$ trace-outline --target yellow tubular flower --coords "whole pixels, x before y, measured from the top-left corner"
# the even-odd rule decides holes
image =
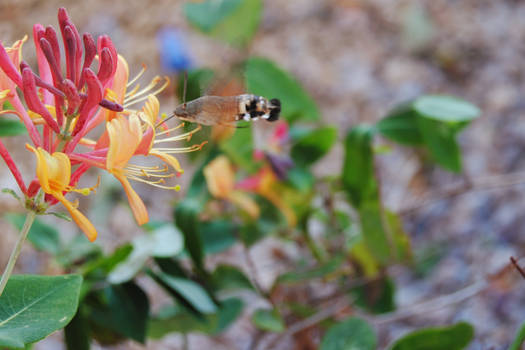
[[[132,188],[127,178],[130,171],[126,168],[130,159],[134,154],[142,139],[142,134],[140,122],[137,116],[133,114],[128,119],[122,116],[118,116],[107,123],[107,130],[110,144],[107,155],[106,164],[107,170],[115,176],[119,180],[123,187],[128,198],[129,203],[135,218],[138,224],[142,225],[148,222],[149,218],[147,210],[143,202],[136,192]]]
[[[227,157],[221,155],[209,163],[203,170],[204,175],[206,180],[209,192],[216,198],[227,200],[233,203],[248,214],[253,218],[258,218],[260,211],[258,206],[252,198],[246,194],[238,190],[234,190],[235,180],[234,171],[230,162]]]
[[[51,154],[39,147],[38,149],[26,144],[26,148],[33,152],[37,158],[37,166],[36,173],[41,187],[44,192],[51,195],[64,205],[75,222],[84,233],[90,241],[94,241],[97,236],[96,230],[90,221],[69,201],[65,198],[63,192],[68,192],[72,191],[87,194],[93,189],[75,189],[69,186],[71,174],[71,164],[67,155],[60,152],[56,152]]]

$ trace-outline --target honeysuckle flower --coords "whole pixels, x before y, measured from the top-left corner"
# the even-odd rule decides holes
[[[237,189],[241,189],[245,191],[256,193],[270,201],[275,207],[277,207],[286,219],[289,226],[294,227],[297,221],[297,218],[293,210],[283,199],[282,193],[280,189],[281,183],[280,185],[279,180],[269,165],[261,168],[258,173],[239,182],[236,186]]]
[[[159,103],[155,96],[169,85],[169,80],[157,76],[142,90],[138,84],[128,90],[143,73],[144,69],[130,82],[127,61],[118,54],[110,38],[104,35],[98,37],[96,42],[89,33],[80,35],[64,8],[58,11],[59,33],[50,26],[44,27],[38,23],[32,28],[38,65],[38,75],[21,59],[21,48],[27,37],[7,48],[0,44],[0,102],[7,100],[14,106],[14,111],[0,111],[0,115],[7,113],[16,113],[27,127],[33,144],[27,148],[37,156],[37,177],[26,186],[18,169],[4,146],[0,142],[0,153],[26,197],[26,203],[39,203],[25,206],[39,214],[44,212],[33,208],[45,208],[61,202],[91,241],[96,238],[96,232],[89,222],[64,195],[71,191],[87,194],[90,189],[75,189],[77,182],[88,169],[94,166],[105,170],[114,175],[122,184],[137,222],[141,225],[149,220],[145,205],[131,186],[129,181],[134,180],[170,190],[178,190],[179,186],[168,186],[164,180],[183,172],[174,154],[198,150],[203,144],[177,148],[163,145],[168,142],[190,139],[199,128],[183,134],[174,134],[183,124],[169,130],[161,121]],[[149,157],[154,156],[163,162],[164,166],[145,166],[132,164],[132,158],[137,155]],[[88,137],[88,133],[100,124],[105,124],[105,130],[96,142]],[[76,149],[80,143],[89,149],[81,153]],[[142,109],[134,109],[134,104],[147,101]],[[45,193],[44,203],[40,202],[43,196],[35,196],[41,189]],[[162,130],[156,131],[160,123]],[[59,34],[63,45],[61,50]],[[23,99],[28,107],[22,104]]]
[[[72,159],[105,169],[116,177],[122,185],[126,193],[131,208],[138,225],[148,222],[148,213],[143,202],[131,186],[129,179],[165,189],[179,191],[180,185],[171,186],[165,185],[165,179],[173,177],[175,173],[169,171],[169,167],[173,168],[179,174],[183,172],[179,162],[172,154],[195,151],[202,148],[203,144],[180,148],[172,147],[154,148],[155,144],[160,143],[188,140],[199,128],[189,132],[177,135],[169,135],[183,125],[157,133],[155,127],[159,119],[159,102],[155,96],[151,95],[141,111],[124,111],[106,123],[106,132],[97,142],[92,144],[94,151],[89,153],[71,155]],[[156,166],[142,166],[130,163],[132,157],[137,155],[148,156],[154,156],[162,160],[167,165],[162,167]]]
[[[226,156],[221,155],[211,161],[208,165],[204,167],[203,171],[210,194],[217,198],[230,201],[255,219],[259,216],[260,211],[258,206],[253,199],[241,191],[235,190],[235,176],[233,168],[230,162]]]
[[[89,220],[69,201],[65,198],[64,193],[71,192],[76,192],[88,195],[94,188],[89,188],[77,189],[70,186],[71,176],[71,165],[69,157],[65,154],[61,152],[56,152],[50,154],[40,147],[36,149],[29,145],[25,146],[34,153],[37,159],[37,165],[36,172],[40,186],[45,193],[50,195],[63,204],[68,211],[75,222],[84,233],[90,241],[94,241],[97,236],[96,230]]]

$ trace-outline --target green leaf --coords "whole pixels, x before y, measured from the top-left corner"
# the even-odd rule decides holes
[[[180,333],[201,332],[207,334],[215,335],[220,333],[227,329],[241,314],[243,307],[243,303],[240,299],[234,298],[222,301],[217,314],[206,315],[199,317],[180,308],[176,309],[168,315],[160,315],[151,319],[149,323],[148,332],[149,337],[155,339],[159,339],[170,333]]]
[[[186,3],[184,6],[184,13],[189,22],[204,32],[210,32],[222,21],[232,14],[241,4],[243,0],[207,0],[199,3]]]
[[[211,314],[217,312],[217,307],[216,305],[206,290],[198,284],[188,279],[180,278],[171,276],[161,272],[152,275],[156,280],[162,282],[162,286],[175,294],[178,300],[183,299],[197,311],[204,314]]]
[[[183,240],[182,235],[178,229],[171,224],[167,224],[159,227],[152,232],[134,238],[132,242],[133,249],[126,259],[115,266],[115,267],[108,276],[108,282],[115,284],[123,283],[130,280],[139,272],[150,257],[168,257],[173,256],[181,252],[183,248]]]
[[[342,322],[336,324],[329,329],[323,337],[320,346],[320,350],[372,350],[376,349],[377,343],[377,338],[373,329],[366,321],[358,318],[350,318]]]
[[[308,170],[300,167],[294,167],[287,172],[287,182],[296,189],[304,193],[310,192],[313,188],[316,180],[312,173]]]
[[[387,224],[383,216],[384,214],[379,200],[369,200],[361,204],[359,211],[364,242],[376,260],[384,264],[388,262],[392,257],[393,250],[390,243],[389,232],[385,226]]]
[[[315,129],[302,137],[291,147],[291,155],[294,161],[300,166],[307,166],[311,165],[324,156],[331,148],[335,142],[337,137],[337,130],[333,127],[322,127],[324,128]]]
[[[213,37],[218,38],[236,46],[247,46],[257,31],[262,13],[262,0],[242,0],[240,5],[223,21],[218,24],[210,33]]]
[[[446,327],[421,329],[408,334],[398,340],[392,345],[391,350],[460,350],[466,348],[473,338],[474,334],[474,329],[469,323],[461,322],[452,326]]]
[[[510,346],[508,350],[520,350],[522,347],[523,342],[524,344],[525,338],[525,323],[523,323],[518,331],[518,333]]]
[[[81,303],[79,307],[77,312],[70,323],[65,327],[64,332],[64,339],[66,346],[68,350],[90,350],[90,336],[89,332],[90,330],[87,318]]]
[[[34,246],[38,250],[45,251],[52,254],[56,254],[61,250],[60,243],[59,233],[56,228],[45,223],[36,218],[31,227],[28,235],[28,239]],[[6,217],[9,222],[15,226],[18,230],[22,229],[25,219],[25,214],[7,214]]]
[[[111,255],[107,256],[102,256],[99,258],[85,264],[83,266],[81,270],[83,275],[86,276],[95,272],[96,271],[101,271],[104,276],[106,275],[129,256],[133,249],[132,245],[126,243],[125,245],[118,247]]]
[[[386,221],[390,229],[391,236],[392,240],[392,244],[394,247],[395,257],[397,261],[404,262],[411,262],[413,257],[412,252],[411,243],[409,235],[404,230],[401,218],[396,214],[386,209],[384,213],[385,215]]]
[[[0,137],[14,136],[21,135],[26,133],[26,129],[23,123],[20,122],[16,120],[5,119],[3,115],[1,119],[0,117]]]
[[[418,114],[414,111],[412,102],[402,104],[390,112],[389,112],[387,116],[377,123],[376,127],[383,136],[391,140],[402,144],[411,145],[423,145],[423,138],[419,129],[418,120]]]
[[[213,284],[217,290],[229,290],[242,289],[255,290],[252,284],[242,271],[237,268],[233,266],[225,265],[219,265],[215,270],[211,276]]]
[[[281,100],[282,110],[281,114],[283,118],[291,122],[301,119],[312,121],[319,120],[320,114],[317,104],[307,92],[303,89],[298,81],[271,61],[263,58],[250,58],[246,63],[245,80],[248,91],[269,98],[277,98]]]
[[[378,186],[375,178],[373,152],[372,148],[373,134],[373,129],[365,125],[360,125],[351,129],[347,135],[345,142],[345,156],[343,166],[342,181],[344,187],[348,194],[350,199],[354,206],[358,207],[366,200],[371,198],[376,200],[378,195]]]
[[[375,314],[391,312],[395,310],[395,300],[394,302],[395,287],[394,282],[390,279],[382,279],[366,285],[355,288],[351,293],[356,297],[355,304]]]
[[[259,24],[262,8],[262,4],[261,0],[209,0],[199,3],[189,3],[185,5],[184,10],[187,19],[195,26],[205,33],[234,45],[243,46],[248,43],[256,32]]]
[[[257,167],[253,159],[254,143],[253,145],[252,127],[250,125],[245,128],[237,128],[233,136],[221,143],[220,148],[234,163],[250,173],[256,172]]]
[[[468,102],[458,98],[450,96],[438,95],[426,95],[416,99],[413,104],[415,112],[426,118],[433,119],[437,121],[458,123],[459,122],[466,122],[476,118],[481,114],[480,110],[475,106]]]
[[[201,210],[199,203],[193,199],[188,199],[179,203],[175,209],[175,222],[183,234],[184,238],[185,246],[191,257],[196,268],[200,270],[204,270],[203,260],[204,258],[204,254],[203,243],[200,235],[199,220],[198,216]]]
[[[0,347],[23,347],[46,337],[52,333],[64,327],[71,321],[77,310],[82,277],[78,275],[48,276],[15,275],[10,278],[4,291],[0,298]]]
[[[252,316],[252,321],[256,327],[262,330],[274,332],[281,332],[285,330],[285,325],[283,320],[278,310],[274,309],[257,309]]]
[[[419,127],[425,143],[433,159],[439,164],[450,171],[457,172],[461,172],[461,155],[460,150],[455,138],[456,134],[456,130],[448,125],[437,120],[425,118],[419,118],[418,121]]]
[[[318,278],[322,278],[338,270],[345,258],[341,255],[337,255],[321,265],[302,271],[295,271],[286,273],[279,276],[276,283],[284,283],[289,284],[300,283],[309,280]]]
[[[129,282],[119,285],[112,285],[90,296],[91,300],[96,299],[96,303],[91,302],[90,308],[91,312],[89,316],[90,320],[102,327],[115,331],[121,335],[143,343],[145,342],[147,321],[149,313],[149,303],[147,295],[138,285],[133,282]]]
[[[206,255],[216,254],[224,251],[230,248],[236,243],[236,239],[235,235],[239,228],[238,228],[237,224],[229,220],[212,220],[214,221],[201,222],[200,228],[201,228],[200,232],[202,241],[204,245],[204,251]]]

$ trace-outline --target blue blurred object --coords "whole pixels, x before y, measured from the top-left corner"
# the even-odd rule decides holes
[[[184,40],[180,32],[170,28],[161,29],[158,34],[159,47],[162,69],[171,74],[187,70],[192,67],[192,61],[188,54]]]

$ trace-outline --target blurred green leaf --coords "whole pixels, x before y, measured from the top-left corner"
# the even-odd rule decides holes
[[[423,138],[419,129],[418,120],[418,114],[413,109],[412,102],[402,104],[395,108],[384,118],[377,123],[377,130],[385,137],[401,144],[412,145],[423,145]]]
[[[221,143],[220,148],[232,160],[234,164],[241,167],[249,173],[253,173],[257,170],[257,166],[254,161],[253,156],[254,146],[252,133],[253,133],[251,125],[247,126],[249,127],[236,129],[234,134],[227,140]]]
[[[145,342],[147,321],[149,313],[149,301],[147,295],[138,285],[133,282],[128,282],[123,284],[108,286],[101,290],[90,296],[91,300],[96,299],[96,302],[91,301],[89,319],[103,328],[113,330],[121,335],[143,343]]]
[[[182,232],[184,236],[185,247],[189,253],[196,268],[202,271],[204,267],[203,263],[204,255],[203,243],[200,234],[199,219],[198,217],[201,210],[200,203],[193,199],[186,199],[178,204],[175,210],[175,222],[176,224]]]
[[[126,244],[117,248],[111,255],[107,256],[102,256],[89,262],[85,263],[82,267],[81,271],[84,276],[88,275],[94,271],[98,270],[102,270],[104,277],[120,263],[126,259],[131,253],[133,249],[132,244]]]
[[[395,285],[393,281],[387,278],[368,283],[366,285],[357,287],[352,290],[352,293],[355,297],[355,304],[375,314],[385,313],[394,311],[396,307],[394,298],[395,294]]]
[[[299,167],[294,167],[288,171],[287,175],[287,179],[288,183],[295,188],[303,193],[307,192],[312,191],[316,180],[313,174],[309,170]]]
[[[281,315],[278,310],[274,309],[257,309],[252,316],[252,321],[256,327],[262,330],[273,332],[281,332],[285,330],[285,325]]]
[[[239,299],[235,298],[231,298],[220,303],[219,309],[216,314],[206,315],[199,317],[180,308],[175,308],[171,314],[155,316],[150,320],[148,330],[148,337],[155,339],[159,339],[170,333],[176,332],[181,333],[200,332],[213,335],[221,333],[238,318],[242,311],[243,307],[243,302]]]
[[[291,156],[296,163],[301,166],[310,166],[325,155],[331,148],[335,142],[337,137],[337,130],[333,127],[329,126],[312,130],[312,131],[298,140],[291,148]]]
[[[188,278],[190,274],[189,274],[177,259],[173,258],[155,258],[155,261],[162,271],[172,276],[179,277]]]
[[[235,223],[230,220],[215,220],[211,221],[201,222],[201,230],[200,230],[202,242],[204,243],[204,251],[206,255],[216,254],[224,251],[230,248],[236,243],[236,239],[235,235],[239,229],[236,223]]]
[[[217,24],[210,34],[214,37],[226,41],[226,42],[236,46],[243,46],[248,45],[258,29],[262,11],[262,0],[242,0],[239,6],[223,21]],[[237,0],[229,0],[233,2]]]
[[[156,281],[162,282],[162,286],[168,290],[171,294],[175,296],[177,300],[183,299],[186,305],[190,304],[192,308],[198,312],[204,314],[211,314],[217,312],[217,307],[216,305],[206,290],[198,284],[192,280],[171,276],[161,272],[152,274]]]
[[[56,228],[45,223],[38,219],[35,219],[31,227],[28,235],[28,239],[34,246],[38,250],[44,251],[56,255],[61,250],[59,233]],[[6,219],[19,230],[22,229],[25,219],[25,214],[7,214]]]
[[[508,350],[518,350],[522,349],[522,344],[524,343],[525,339],[525,323],[523,323],[520,327],[516,336],[514,340],[510,346]]]
[[[377,338],[373,329],[366,321],[358,318],[350,318],[342,322],[337,323],[329,329],[323,337],[320,346],[320,350],[372,350],[376,349],[377,343]]]
[[[326,277],[328,275],[337,271],[343,262],[345,258],[341,255],[337,255],[327,261],[327,262],[309,269],[301,271],[294,271],[285,273],[279,276],[276,283],[282,283],[291,284],[298,283],[313,279]]]
[[[241,4],[243,0],[207,0],[200,2],[189,2],[184,5],[184,12],[186,17],[192,24],[204,32],[210,32],[222,21],[232,14]]]
[[[0,117],[0,137],[4,137],[21,135],[26,133],[26,129],[23,123],[20,122],[16,120],[6,119],[3,115],[1,119]]]
[[[291,122],[301,119],[312,121],[320,119],[320,113],[317,104],[301,86],[299,82],[288,73],[283,70],[270,60],[256,57],[257,58],[251,58],[246,62],[245,75],[245,83],[249,92],[269,98],[277,98],[281,100],[282,108],[281,115],[287,120]]]
[[[0,347],[15,348],[21,348],[46,337],[50,334],[66,326],[71,320],[75,314],[78,306],[80,287],[82,283],[82,277],[78,275],[48,276],[20,275],[12,275],[9,280],[3,293],[0,298]]]
[[[215,270],[212,275],[212,283],[217,290],[229,290],[242,289],[255,290],[251,282],[250,281],[241,270],[233,266],[225,265],[219,265]]]
[[[384,217],[383,209],[380,204],[379,200],[369,200],[361,204],[359,211],[361,221],[361,225],[364,242],[374,257],[378,261],[383,264],[387,263],[393,256],[393,249],[387,229],[387,223]]]
[[[411,244],[409,235],[405,232],[400,216],[388,210],[385,210],[385,215],[386,221],[389,227],[392,238],[392,243],[395,249],[396,260],[403,262],[411,262],[413,257],[412,252]]]
[[[95,259],[102,256],[102,251],[99,245],[93,243],[89,241],[85,235],[77,235],[70,241],[69,241],[56,257],[58,262],[62,265],[66,267],[81,261],[86,260]]]
[[[456,133],[454,129],[443,123],[436,120],[424,118],[419,118],[418,121],[419,127],[425,143],[433,159],[439,164],[450,171],[457,172],[461,172],[461,157],[460,150],[455,138]]]
[[[67,350],[90,350],[90,336],[89,334],[90,330],[88,322],[82,304],[81,304],[78,309],[76,314],[68,325],[64,328],[64,340]]]
[[[153,232],[144,234],[133,239],[132,243],[133,249],[129,255],[122,261],[115,266],[108,276],[109,283],[118,284],[131,280],[143,267],[147,260],[151,257],[171,257],[181,252],[183,248],[183,238],[181,233],[177,228],[170,224],[166,224],[156,228]]]
[[[426,118],[444,122],[450,122],[454,123],[470,121],[478,117],[481,112],[476,106],[464,100],[455,97],[442,95],[426,95],[418,98],[413,102],[414,109],[417,113]]]
[[[347,135],[345,142],[345,156],[343,164],[342,180],[343,185],[349,196],[354,206],[359,207],[361,203],[371,198],[376,201],[378,194],[378,186],[375,177],[373,152],[372,147],[373,137],[374,133],[372,127],[365,125],[358,125],[350,130]]]
[[[398,340],[391,346],[390,350],[460,350],[466,348],[473,338],[474,334],[474,329],[469,323],[461,322],[452,326],[446,327],[420,329],[406,335]]]

